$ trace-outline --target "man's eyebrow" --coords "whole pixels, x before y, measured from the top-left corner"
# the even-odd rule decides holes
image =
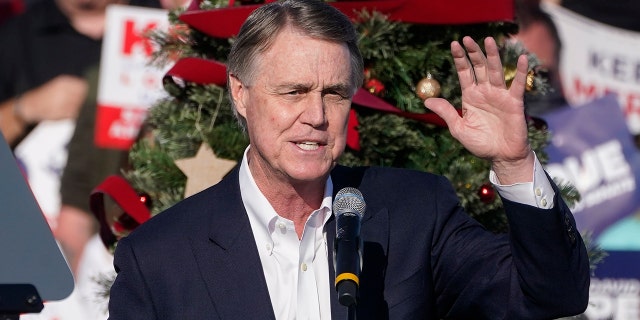
[[[306,83],[287,82],[274,86],[274,90],[279,91],[297,90],[306,92],[310,91],[314,84]],[[348,94],[351,90],[351,85],[344,83],[337,83],[322,87],[322,93],[335,92],[342,94]]]
[[[275,86],[274,88],[277,90],[298,90],[309,91],[312,86],[311,84],[299,83],[289,82],[287,83],[283,83]]]
[[[337,92],[342,94],[346,94],[350,92],[351,90],[351,86],[347,84],[338,83],[336,84],[330,85],[323,88],[322,92]]]

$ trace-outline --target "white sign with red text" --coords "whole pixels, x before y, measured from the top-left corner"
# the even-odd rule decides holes
[[[610,26],[587,18],[559,6],[546,3],[544,8],[552,17],[557,27],[562,43],[562,50],[560,66],[564,93],[569,103],[574,106],[582,105],[596,98],[612,93],[617,94],[618,100],[623,111],[630,131],[634,134],[640,134],[640,33]]]
[[[156,49],[148,34],[153,30],[167,30],[169,25],[167,10],[118,5],[112,5],[107,8],[106,19],[106,28],[103,42],[98,93],[97,99],[98,103],[95,138],[96,145],[107,148],[122,149],[129,148],[137,136],[141,125],[146,115],[147,109],[166,94],[162,86],[162,78],[170,66],[163,68],[150,65],[151,55]]]

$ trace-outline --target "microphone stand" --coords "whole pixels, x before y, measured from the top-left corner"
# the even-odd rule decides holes
[[[356,304],[353,304],[348,307],[348,320],[356,320]]]
[[[338,293],[338,300],[341,305],[347,307],[348,313],[348,320],[356,320],[356,315],[358,291],[358,285],[354,281],[350,280],[344,280],[335,285]]]

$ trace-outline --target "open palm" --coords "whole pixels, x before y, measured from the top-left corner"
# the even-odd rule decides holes
[[[486,57],[476,42],[469,37],[463,37],[464,49],[458,41],[450,44],[462,91],[462,112],[461,116],[448,101],[440,98],[432,98],[425,101],[426,106],[445,120],[451,133],[465,148],[478,157],[491,160],[495,168],[505,165],[532,163],[533,155],[527,137],[527,127],[524,111],[523,97],[526,84],[527,68],[527,59],[524,55],[518,58],[516,75],[510,87],[506,87],[497,44],[491,36],[485,39]]]

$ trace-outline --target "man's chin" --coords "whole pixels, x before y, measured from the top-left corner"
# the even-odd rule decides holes
[[[309,168],[309,169],[298,171],[293,173],[289,175],[290,179],[296,183],[313,183],[315,182],[324,183],[328,177],[330,172],[330,169]]]

